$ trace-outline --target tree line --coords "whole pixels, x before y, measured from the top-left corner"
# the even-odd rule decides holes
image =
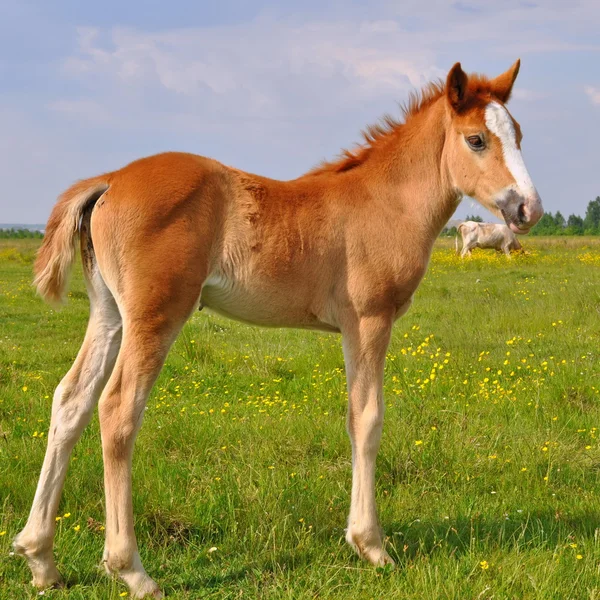
[[[590,200],[587,206],[584,218],[574,214],[569,215],[566,219],[558,209],[554,215],[550,212],[544,213],[544,215],[531,230],[530,235],[600,235],[600,196],[596,196],[596,200]]]
[[[566,219],[559,210],[554,215],[549,212],[545,213],[538,223],[531,230],[530,235],[600,235],[600,196],[589,202],[584,217],[572,214]]]
[[[9,229],[0,229],[0,239],[13,239],[36,238],[43,238],[43,233],[39,231],[20,228],[18,229],[11,228]]]

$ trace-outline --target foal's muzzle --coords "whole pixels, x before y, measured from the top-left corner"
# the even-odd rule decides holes
[[[544,213],[540,197],[535,189],[531,195],[523,196],[519,191],[509,188],[495,201],[497,206],[511,230],[516,233],[525,234],[538,222]]]

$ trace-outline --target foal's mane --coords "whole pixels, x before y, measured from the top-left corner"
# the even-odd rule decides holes
[[[401,120],[386,113],[376,124],[367,126],[362,132],[364,142],[357,145],[351,149],[343,149],[337,159],[330,161],[323,161],[307,173],[307,175],[317,175],[327,173],[340,173],[348,171],[364,163],[368,158],[373,150],[392,136],[400,132],[404,126],[416,115],[423,112],[447,92],[444,80],[439,79],[425,85],[422,89],[410,92],[407,102],[400,104]],[[470,94],[477,95],[490,92],[489,80],[485,76],[477,74],[469,75],[468,88]]]

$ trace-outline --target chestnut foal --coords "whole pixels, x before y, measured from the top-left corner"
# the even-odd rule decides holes
[[[162,596],[157,585],[145,572],[138,553],[133,520],[131,470],[133,447],[150,390],[181,327],[200,304],[234,319],[265,326],[300,327],[341,333],[349,394],[348,430],[352,444],[352,492],[346,539],[363,558],[378,566],[392,562],[384,547],[375,504],[374,475],[383,422],[382,384],[385,356],[394,321],[406,311],[427,267],[434,241],[465,193],[504,219],[514,232],[525,233],[542,215],[541,201],[522,161],[520,128],[505,107],[519,69],[519,62],[494,79],[465,74],[457,62],[443,83],[430,84],[419,96],[412,96],[403,123],[387,118],[383,124],[368,129],[364,145],[292,181],[278,181],[232,169],[210,159],[184,153],[166,153],[139,160],[117,171],[79,182],[64,193],[52,211],[35,266],[37,291],[49,302],[62,299],[79,237],[91,315],[83,344],[72,367],[55,391],[45,459],[28,521],[14,543],[15,550],[27,558],[36,587],[45,588],[61,581],[52,555],[55,519],[70,454],[99,402],[106,499],[106,536],[103,562],[108,572],[120,575],[136,598]]]

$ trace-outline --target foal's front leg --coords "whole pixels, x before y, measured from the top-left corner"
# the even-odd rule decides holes
[[[343,330],[343,344],[349,396],[349,407],[347,427],[352,443],[352,488],[351,505],[346,539],[355,549],[361,557],[376,565],[394,564],[383,546],[382,532],[378,521],[375,497],[375,465],[383,426],[384,404],[382,391],[385,356],[391,333],[392,319],[385,316],[362,318]]]

